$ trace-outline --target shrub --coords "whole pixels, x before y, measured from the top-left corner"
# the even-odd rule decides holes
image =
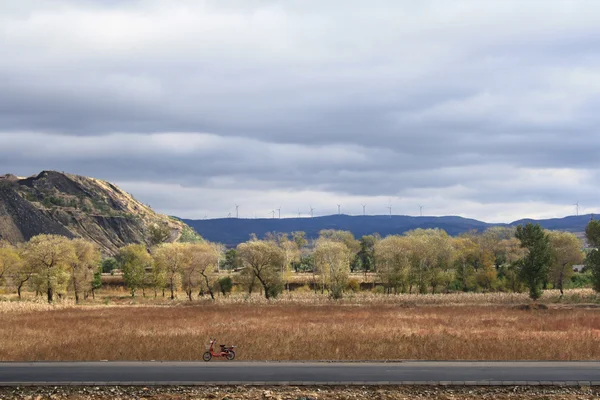
[[[118,265],[116,259],[112,257],[107,257],[109,258],[104,259],[101,264],[103,273],[113,273],[113,270],[117,269]]]
[[[354,292],[358,292],[360,289],[360,284],[359,280],[353,278],[348,280],[347,287],[348,290]]]
[[[294,292],[301,293],[312,293],[313,291],[308,284],[305,284],[301,286],[294,290]]]
[[[580,288],[591,287],[592,285],[592,276],[590,272],[586,272],[588,273],[584,273],[574,274],[571,278],[568,287],[571,288]]]
[[[227,276],[222,278],[218,279],[218,284],[220,292],[225,296],[232,292],[233,286],[233,282],[231,278],[232,277]]]

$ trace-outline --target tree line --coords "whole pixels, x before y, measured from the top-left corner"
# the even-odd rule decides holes
[[[350,290],[358,290],[357,283],[350,278],[352,272],[375,275],[378,287],[385,293],[444,293],[460,291],[488,292],[493,291],[521,292],[527,290],[532,299],[539,299],[543,289],[555,288],[561,291],[573,280],[573,265],[585,263],[591,285],[600,292],[600,222],[591,220],[586,229],[586,237],[590,248],[586,253],[580,240],[573,233],[543,230],[539,225],[528,224],[514,228],[494,227],[480,233],[473,232],[454,237],[439,229],[417,229],[404,234],[387,236],[369,235],[356,239],[349,231],[323,230],[316,240],[308,240],[303,232],[288,234],[269,234],[260,239],[253,235],[248,241],[228,250],[222,245],[199,240],[187,243],[164,243],[169,237],[158,230],[150,230],[149,244],[131,244],[120,249],[114,258],[102,259],[97,246],[82,239],[70,239],[52,235],[39,235],[19,247],[0,241],[0,285],[14,289],[20,297],[25,286],[40,294],[45,293],[50,303],[57,296],[73,293],[76,301],[89,296],[101,285],[100,270],[121,269],[125,284],[132,295],[169,295],[173,300],[180,290],[191,300],[195,297],[207,295],[214,299],[216,293],[228,294],[234,283],[250,294],[259,290],[267,299],[274,298],[289,289],[293,273],[303,272],[311,277],[311,289],[338,299]]]

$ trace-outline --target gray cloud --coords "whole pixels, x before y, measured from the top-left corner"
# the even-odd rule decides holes
[[[224,212],[236,198],[253,199],[253,207],[260,208],[261,194],[265,203],[287,201],[292,209],[313,201],[323,212],[336,210],[328,202],[392,201],[410,208],[427,201],[430,212],[462,214],[487,219],[564,213],[577,198],[592,211],[597,197],[600,138],[595,132],[600,89],[600,5],[587,1],[468,1],[376,2],[258,1],[182,1],[175,4],[148,0],[117,2],[62,0],[50,3],[36,0],[25,0],[0,6],[0,171],[28,174],[51,168],[113,180],[143,192],[158,210],[173,210],[185,217]],[[203,197],[202,204],[179,201],[177,191]],[[168,194],[152,193],[166,186]]]

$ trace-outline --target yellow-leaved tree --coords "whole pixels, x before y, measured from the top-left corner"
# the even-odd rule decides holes
[[[353,255],[350,249],[343,242],[321,237],[317,241],[314,256],[316,269],[321,278],[322,286],[322,291],[326,287],[328,288],[330,297],[334,299],[340,299],[343,295],[344,288],[346,287],[350,270],[350,262]]]
[[[23,255],[24,262],[33,272],[34,282],[38,291],[47,293],[47,299],[49,303],[53,302],[55,293],[65,293],[69,282],[71,265],[76,261],[76,254],[73,246],[70,240],[66,237],[55,235],[39,235],[34,237],[24,246]]]
[[[385,238],[376,242],[375,246],[374,255],[377,275],[382,283],[387,293],[396,292],[400,290],[404,291],[407,286],[408,278],[408,274],[410,267],[410,255],[407,237],[397,236],[393,235]]]
[[[250,278],[254,278],[258,280],[262,286],[266,299],[275,298],[283,291],[283,283],[281,277],[281,267],[284,262],[285,257],[280,247],[274,241],[269,241],[253,239],[247,242],[239,244],[237,248],[239,256],[244,266],[243,274]],[[250,285],[254,285],[254,279],[245,279]]]
[[[549,231],[552,259],[549,274],[550,281],[553,283],[554,287],[559,289],[562,297],[565,280],[569,280],[573,274],[573,265],[582,264],[585,258],[582,248],[582,242],[577,236],[569,232]]]
[[[72,261],[70,270],[71,274],[71,285],[74,292],[76,303],[79,303],[81,294],[86,298],[92,290],[92,283],[94,278],[94,274],[98,271],[101,261],[101,254],[97,245],[83,239],[75,239],[71,241],[76,257]]]

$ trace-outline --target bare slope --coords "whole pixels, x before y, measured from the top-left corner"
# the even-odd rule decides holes
[[[152,209],[136,200],[128,193],[108,182],[96,179],[52,171],[43,171],[39,175],[27,178],[19,178],[9,174],[0,178],[0,239],[5,239],[13,243],[25,241],[38,234],[47,233],[59,234],[70,237],[82,237],[99,244],[105,254],[113,254],[121,246],[132,243],[146,243],[148,227],[155,224],[168,226],[171,231],[170,241],[178,240],[182,234],[190,235],[191,229],[182,222],[164,215],[155,213]]]

